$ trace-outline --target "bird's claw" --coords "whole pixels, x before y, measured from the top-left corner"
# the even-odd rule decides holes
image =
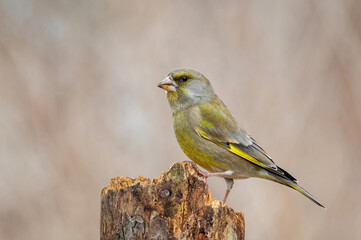
[[[199,169],[199,167],[194,162],[190,161],[183,161],[183,163],[187,163],[191,164],[194,169],[197,173],[197,174],[205,179],[206,179],[211,175],[207,172],[205,172]]]

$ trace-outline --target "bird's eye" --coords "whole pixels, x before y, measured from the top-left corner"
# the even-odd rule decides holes
[[[186,82],[188,79],[188,77],[186,76],[182,76],[181,79],[182,82]]]

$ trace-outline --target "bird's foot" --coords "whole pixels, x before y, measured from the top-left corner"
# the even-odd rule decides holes
[[[208,174],[210,174],[209,172],[205,172],[201,170],[198,166],[198,165],[191,161],[184,161],[182,162],[190,163],[199,176],[200,176],[206,179],[211,175]]]
[[[229,176],[233,174],[233,171],[215,172],[207,172],[203,171],[199,168],[197,164],[191,161],[182,161],[185,162],[190,163],[196,172],[202,177],[206,179],[209,177],[217,176],[220,177],[225,177]]]
[[[215,176],[222,177],[224,178],[226,182],[227,188],[225,195],[223,199],[223,204],[225,204],[227,199],[230,192],[233,187],[234,181],[233,179],[227,177],[227,176],[231,176],[234,172],[233,171],[215,172],[205,172],[201,170],[200,169],[197,164],[191,161],[182,161],[185,162],[190,163],[199,176],[204,177],[202,178],[206,179],[209,177]]]

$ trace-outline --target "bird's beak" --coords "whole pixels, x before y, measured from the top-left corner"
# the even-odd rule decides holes
[[[158,87],[163,89],[167,91],[168,92],[175,92],[177,87],[178,87],[177,83],[173,80],[172,76],[168,76],[164,79],[157,85]]]

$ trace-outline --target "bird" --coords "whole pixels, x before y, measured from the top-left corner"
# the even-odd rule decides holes
[[[157,86],[165,91],[171,110],[173,121],[173,126],[176,138],[182,150],[188,157],[200,175],[206,178],[213,176],[221,177],[225,179],[227,188],[223,200],[225,204],[234,183],[234,179],[244,179],[252,177],[260,178],[272,181],[289,187],[299,192],[319,206],[325,208],[319,201],[297,183],[297,180],[290,174],[277,165],[253,137],[251,137],[232,115],[226,106],[214,91],[209,80],[201,73],[192,69],[183,68],[172,70]],[[201,171],[198,167],[199,166],[208,171],[208,172]]]

